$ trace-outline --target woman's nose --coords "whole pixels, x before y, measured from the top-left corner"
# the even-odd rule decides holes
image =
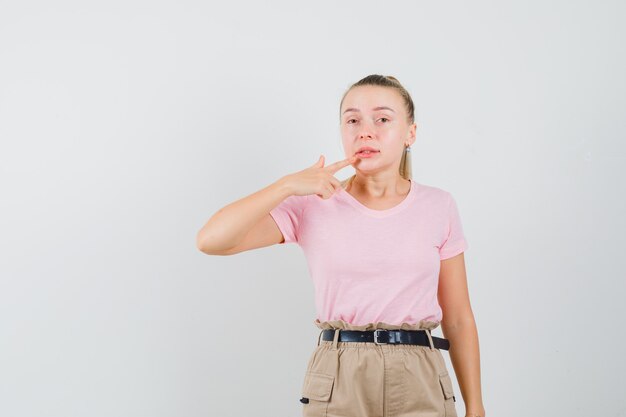
[[[372,135],[370,130],[369,129],[365,129],[359,134],[359,138],[362,139],[372,139]]]

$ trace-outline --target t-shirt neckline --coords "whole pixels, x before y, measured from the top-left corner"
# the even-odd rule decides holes
[[[336,195],[347,202],[361,212],[370,216],[379,218],[388,216],[396,213],[402,210],[410,204],[415,199],[417,183],[409,178],[410,184],[410,188],[408,193],[402,201],[396,205],[388,209],[380,210],[370,208],[364,205],[342,187]]]

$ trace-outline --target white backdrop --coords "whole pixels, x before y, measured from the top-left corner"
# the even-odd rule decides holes
[[[273,246],[228,257],[206,256],[196,249],[196,231],[220,208],[326,156],[328,163],[344,158],[338,124],[339,100],[349,85],[370,74],[394,75],[410,91],[416,106],[417,140],[412,149],[415,181],[449,190],[457,201],[470,249],[465,253],[472,305],[479,329],[484,402],[488,416],[625,416],[624,305],[625,164],[626,64],[624,44],[626,6],[619,1],[271,2],[132,1],[98,2],[0,2],[0,415],[10,417],[299,416],[303,374],[317,337],[312,285],[303,253],[297,245]],[[465,412],[457,382],[453,377],[459,416]],[[341,180],[354,172],[350,166],[336,174]]]

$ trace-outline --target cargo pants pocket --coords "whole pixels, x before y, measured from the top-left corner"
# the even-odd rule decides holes
[[[302,389],[302,397],[300,401],[303,403],[303,417],[327,417],[327,412],[328,404],[330,400],[334,384],[334,376],[319,372],[307,371],[305,375],[304,382]]]
[[[456,400],[454,395],[452,381],[447,370],[439,374],[439,380],[440,384],[444,397],[444,401],[445,417],[457,417],[455,405]]]

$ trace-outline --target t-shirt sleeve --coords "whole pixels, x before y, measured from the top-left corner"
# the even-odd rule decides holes
[[[274,220],[281,232],[284,238],[283,244],[288,243],[300,243],[300,227],[302,223],[303,215],[308,196],[291,195],[285,199],[269,213]]]
[[[450,193],[448,193],[447,215],[446,222],[446,237],[439,249],[440,259],[442,260],[450,258],[463,252],[468,248],[468,244],[465,238],[461,221],[456,202]]]

